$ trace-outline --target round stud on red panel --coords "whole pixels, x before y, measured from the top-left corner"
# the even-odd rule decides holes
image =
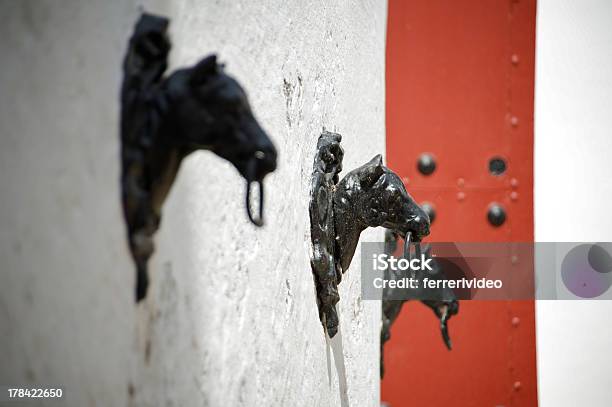
[[[435,171],[436,167],[436,163],[434,157],[428,153],[424,153],[420,155],[417,163],[417,167],[420,173],[424,175],[431,175]]]
[[[487,215],[487,219],[492,226],[497,227],[501,226],[506,220],[506,213],[504,209],[500,204],[496,203],[492,203],[489,207]]]
[[[423,210],[428,216],[430,220],[430,224],[433,224],[436,217],[436,213],[435,208],[433,204],[429,202],[422,202],[421,206]]]
[[[489,171],[492,175],[499,176],[505,173],[505,172],[507,168],[506,161],[501,157],[497,156],[492,158],[489,161]]]

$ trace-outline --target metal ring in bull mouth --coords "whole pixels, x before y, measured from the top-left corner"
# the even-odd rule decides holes
[[[410,248],[411,232],[407,232],[404,239],[404,257],[407,257],[408,260],[411,260],[410,252]]]
[[[264,191],[263,180],[254,180],[256,177],[256,171],[257,161],[262,160],[265,156],[262,151],[256,151],[253,158],[250,159],[247,165],[246,174],[246,209],[249,220],[255,225],[259,227],[263,226],[264,222],[263,220],[264,200]],[[251,183],[255,182],[259,184],[259,217],[258,219],[254,217],[251,209]]]
[[[263,218],[264,196],[264,190],[263,181],[251,181],[247,180],[246,189],[246,208],[248,217],[251,222],[255,225],[259,227],[263,226],[264,223]],[[254,218],[251,208],[251,197],[250,199],[251,191],[251,182],[255,182],[259,184],[259,219]]]
[[[410,251],[410,246],[412,234],[412,232],[407,232],[405,236],[404,249],[404,255],[408,260],[412,260],[411,254]],[[421,256],[421,250],[420,239],[414,239],[413,242],[415,245],[415,252],[416,258],[420,258]]]

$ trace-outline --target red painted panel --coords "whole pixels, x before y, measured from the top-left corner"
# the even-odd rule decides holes
[[[387,164],[402,177],[410,193],[420,202],[427,201],[434,204],[437,216],[432,226],[431,241],[533,241],[533,105],[536,4],[534,0],[479,1],[431,0],[390,0],[387,37]],[[436,320],[430,310],[417,303],[407,303],[392,329],[392,337],[385,347],[386,373],[382,385],[382,399],[392,407],[411,406],[537,406],[534,303],[530,301],[468,302],[460,303],[460,314],[449,322],[454,348],[450,353],[443,345]],[[499,228],[491,227],[486,218],[488,205],[494,201],[503,204],[508,220]],[[430,176],[421,175],[415,166],[422,151],[435,155],[437,170]],[[507,160],[507,172],[500,176],[489,174],[487,161],[495,155]]]

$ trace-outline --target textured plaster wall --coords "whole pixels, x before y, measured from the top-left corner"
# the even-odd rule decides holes
[[[345,168],[352,169],[384,150],[384,42],[386,6],[382,1],[169,1],[2,1],[0,103],[0,385],[56,385],[65,388],[61,405],[78,406],[295,406],[376,406],[379,400],[378,355],[380,303],[360,300],[359,251],[340,288],[341,334],[327,345],[318,319],[309,260],[310,250],[308,212],[309,183],[316,140],[323,127],[344,134]],[[146,303],[136,307],[133,302],[134,273],[126,245],[119,198],[118,90],[124,46],[140,7],[172,16],[173,66],[193,63],[213,50],[247,89],[255,113],[280,150],[278,170],[266,180],[266,227],[258,230],[247,221],[244,206],[244,182],[232,166],[209,152],[196,153],[185,161],[166,205],[151,269],[152,283]],[[380,239],[381,231],[371,230],[362,235],[362,240]]]

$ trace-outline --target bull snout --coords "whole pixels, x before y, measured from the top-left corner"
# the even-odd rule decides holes
[[[428,215],[423,211],[422,214],[417,215],[413,221],[414,226],[413,231],[420,239],[430,234],[430,220]]]
[[[413,202],[411,205],[407,205],[407,212],[405,217],[406,221],[403,225],[401,232],[405,235],[409,232],[414,239],[419,240],[430,234],[430,220],[427,214],[420,206]]]
[[[271,145],[258,147],[253,153],[253,155],[250,160],[251,167],[250,172],[247,176],[250,181],[261,181],[268,173],[272,172],[276,169],[277,161],[277,154],[275,148]]]
[[[247,119],[242,121],[241,126],[241,133],[248,136],[248,142],[243,143],[242,150],[239,155],[238,160],[243,162],[236,163],[239,170],[244,177],[248,182],[257,181],[261,181],[269,173],[275,171],[277,164],[277,151],[266,133],[261,127],[254,117],[251,116]]]

